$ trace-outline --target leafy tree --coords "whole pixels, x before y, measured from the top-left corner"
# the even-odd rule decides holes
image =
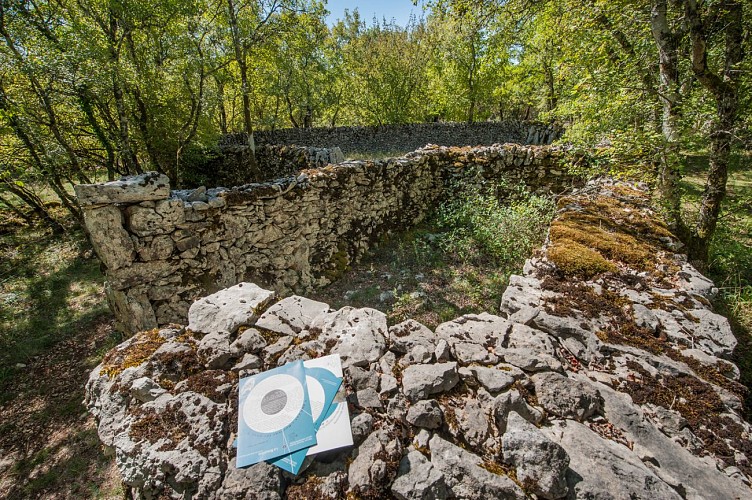
[[[421,119],[425,114],[425,69],[428,49],[424,26],[413,20],[405,29],[392,22],[375,21],[370,27],[361,22],[350,28],[355,35],[345,48],[346,71],[351,87],[350,101],[356,122],[370,124],[405,123]],[[348,22],[356,23],[359,18],[351,17]]]

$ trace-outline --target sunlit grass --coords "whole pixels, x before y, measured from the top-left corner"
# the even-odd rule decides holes
[[[735,155],[731,164],[727,186],[727,195],[719,218],[718,227],[710,248],[710,257],[707,272],[719,288],[720,292],[716,306],[721,313],[728,316],[734,328],[739,344],[735,353],[735,359],[742,372],[742,382],[749,387],[752,386],[752,156],[747,153]],[[707,166],[707,157],[697,156],[691,158],[683,183],[685,198],[684,208],[690,222],[698,209],[706,178]],[[752,398],[747,398],[748,411],[752,405]]]
[[[30,228],[26,227],[0,236],[0,382],[12,373],[17,364],[27,364],[31,359],[59,341],[67,338],[89,325],[108,312],[103,290],[103,277],[99,268],[99,262],[88,247],[82,232],[76,231],[63,235],[53,235],[42,227]]]
[[[356,307],[372,307],[386,312],[390,325],[412,318],[433,329],[439,324],[465,314],[498,311],[501,298],[511,274],[520,272],[525,260],[543,241],[553,213],[554,204],[550,199],[532,196],[521,191],[512,199],[502,201],[478,191],[469,191],[457,195],[454,202],[446,203],[428,220],[418,227],[395,235],[382,243],[332,285],[314,292],[315,297],[337,308],[349,305]]]

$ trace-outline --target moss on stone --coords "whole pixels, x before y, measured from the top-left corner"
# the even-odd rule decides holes
[[[108,352],[103,359],[100,374],[105,374],[111,379],[127,368],[139,366],[144,362],[162,345],[167,341],[161,336],[159,329],[154,329],[137,334],[135,338],[125,348],[121,349],[116,348]]]
[[[664,256],[669,253],[665,243],[675,238],[663,222],[649,208],[647,194],[626,186],[616,186],[611,189],[614,196],[602,196],[588,197],[583,195],[563,197],[559,202],[560,214],[551,226],[548,257],[565,275],[588,279],[605,272],[616,272],[619,264],[638,272],[656,272],[660,265],[669,272],[679,270],[673,260]]]
[[[575,276],[584,279],[589,279],[599,274],[606,272],[616,272],[616,265],[606,259],[598,252],[578,242],[568,239],[554,240],[548,250],[548,257],[563,274],[570,276]]]

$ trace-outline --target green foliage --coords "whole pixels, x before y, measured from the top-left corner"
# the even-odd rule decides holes
[[[503,202],[496,197],[479,189],[469,189],[458,192],[454,200],[441,207],[438,214],[438,224],[445,232],[442,244],[447,251],[454,252],[470,261],[485,260],[489,259],[497,265],[507,268],[514,268],[520,265],[541,242],[555,211],[555,206],[551,199],[527,194],[523,188],[517,188],[515,195]]]

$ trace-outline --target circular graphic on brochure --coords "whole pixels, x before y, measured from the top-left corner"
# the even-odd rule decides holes
[[[325,391],[321,383],[315,378],[310,376],[306,376],[306,382],[309,394],[309,398],[311,407],[312,417],[315,423],[323,411],[326,399]]]
[[[272,433],[280,431],[287,427],[295,420],[302,410],[304,402],[304,388],[297,378],[286,374],[278,374],[266,378],[254,386],[248,393],[243,405],[243,417],[246,424],[251,430],[260,433]]]

